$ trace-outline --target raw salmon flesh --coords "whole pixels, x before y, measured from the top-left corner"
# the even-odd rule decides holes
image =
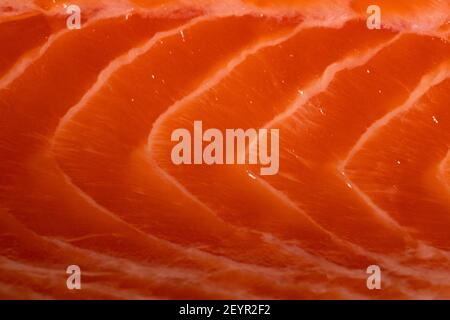
[[[204,0],[200,1],[140,0],[102,1],[0,0],[0,299],[450,299],[450,0]]]

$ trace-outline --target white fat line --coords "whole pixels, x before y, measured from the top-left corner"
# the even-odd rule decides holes
[[[431,275],[429,272],[431,266],[427,265],[428,259],[423,257],[424,255],[430,257],[443,256],[448,260],[450,260],[450,254],[447,252],[428,245],[419,240],[415,242],[417,247],[408,249],[402,254],[396,253],[395,259],[392,255],[383,254],[367,250],[357,245],[352,245],[353,250],[362,256],[374,261],[381,266],[392,275],[391,279],[395,279],[396,275],[407,276],[438,286],[446,282],[450,284],[448,280],[450,276],[450,273],[445,266],[438,270],[433,265],[434,271]],[[419,265],[411,266],[411,264],[418,262],[409,262],[408,258],[421,260]]]
[[[427,265],[429,259],[422,258],[419,265],[410,266],[411,264],[417,262],[409,262],[407,258],[412,258],[413,261],[415,258],[420,259],[419,254],[425,252],[431,255],[446,254],[441,252],[442,250],[432,247],[418,240],[415,251],[408,252],[410,255],[404,255],[396,256],[397,260],[384,254],[374,253],[369,257],[378,263],[394,277],[395,275],[408,276],[429,283],[429,284],[438,286],[443,285],[450,286],[450,271],[448,271],[448,266],[443,266],[439,269],[437,269],[435,263],[429,264]],[[432,273],[429,272],[431,268],[434,269]]]
[[[256,180],[269,190],[273,191],[281,199],[287,203],[292,207],[295,208],[317,227],[331,237],[336,244],[339,244],[346,248],[351,252],[373,260],[378,262],[384,266],[388,266],[389,270],[395,273],[411,276],[428,282],[429,283],[437,284],[444,279],[449,277],[450,273],[441,273],[435,277],[434,276],[425,278],[422,275],[426,273],[425,269],[406,267],[393,259],[386,256],[366,249],[358,245],[343,239],[336,235],[319,224],[305,212],[299,208],[297,204],[292,201],[287,195],[275,188],[267,182],[262,179]],[[289,248],[285,246],[283,249],[293,252],[294,247]],[[328,261],[327,259],[319,257],[318,258]],[[415,241],[420,245],[421,241]],[[344,269],[340,269],[341,273]]]
[[[299,94],[298,98],[284,111],[265,124],[263,127],[268,128],[274,127],[278,123],[292,116],[298,110],[306,104],[310,99],[319,94],[326,91],[338,72],[348,69],[353,69],[366,64],[369,61],[385,48],[389,47],[401,37],[401,34],[397,34],[392,39],[381,44],[372,49],[368,49],[366,53],[360,56],[354,57],[347,57],[340,61],[330,64],[325,70],[319,80],[312,83],[301,92],[304,94]]]
[[[198,17],[182,25],[168,31],[158,32],[147,42],[142,46],[130,49],[128,52],[116,58],[105,68],[98,75],[97,80],[78,102],[67,111],[65,115],[61,118],[52,138],[52,147],[54,146],[55,140],[59,133],[84,106],[108,81],[115,72],[124,66],[132,64],[135,60],[146,53],[156,44],[164,38],[178,34],[183,29],[191,27],[196,24],[203,21],[208,21],[211,19],[207,17]]]
[[[228,0],[220,1],[208,0],[198,1],[194,4],[188,0],[173,1],[151,6],[140,5],[127,0],[108,1],[104,0],[99,0],[96,4],[83,2],[79,5],[83,12],[87,12],[96,18],[101,18],[121,16],[134,12],[144,15],[159,17],[170,17],[183,15],[179,8],[196,10],[210,16],[227,16],[258,15],[276,18],[287,17],[302,17],[305,21],[312,20],[325,23],[342,19],[366,19],[367,15],[358,13],[351,8],[352,0],[346,0],[336,4],[331,0],[324,3],[318,0],[310,4],[294,5],[286,5],[280,4],[273,6],[261,6],[241,0]],[[406,19],[398,13],[388,13],[383,16],[383,24],[385,28],[403,32],[409,32],[422,35],[439,36],[436,30],[443,24],[449,23],[447,13],[449,6],[444,4],[430,9],[425,13],[415,14]],[[38,6],[31,1],[23,2],[19,5],[14,1],[3,0],[16,10],[2,14],[6,16],[28,12],[32,10],[47,15],[64,15],[67,4],[55,4],[52,9],[47,10]]]
[[[166,246],[171,249],[177,251],[184,252],[189,249],[195,251],[195,249],[189,248],[184,247],[175,243],[159,238],[153,235],[147,233],[141,230],[124,220],[120,217],[111,211],[100,204],[88,194],[78,187],[67,174],[63,172],[61,168],[57,164],[57,169],[62,176],[66,184],[72,188],[74,193],[92,207],[99,211],[99,213],[103,214],[110,218],[121,226],[128,230],[134,232],[138,236],[142,237],[142,241],[149,241],[149,244],[156,244]],[[203,251],[199,251],[203,254],[213,256],[208,253],[204,253]]]
[[[128,231],[132,231],[138,236],[142,237],[142,241],[149,241],[149,244],[157,244],[164,245],[174,250],[177,250],[183,252],[185,248],[146,233],[125,221],[111,211],[101,205],[89,195],[72,182],[71,178],[66,174],[62,170],[56,162],[55,165],[55,170],[60,174],[64,181],[80,199],[85,201],[88,205],[95,209],[100,213],[110,218]],[[33,236],[41,239],[44,241],[49,242],[56,241],[56,239],[52,239],[41,235],[19,222],[13,215],[8,213],[8,214],[13,221],[18,224]],[[77,248],[70,244],[70,238],[68,242],[63,242],[67,245],[70,245],[75,248]],[[58,244],[61,245],[62,241]]]
[[[8,17],[22,14],[31,12],[32,11],[39,11],[42,9],[36,5],[33,0],[24,0],[20,1],[14,0],[2,0],[2,6],[6,7],[10,7],[14,9],[9,12],[1,12],[3,18],[4,17]]]
[[[409,33],[413,34],[426,37],[433,37],[438,39],[444,43],[447,44],[449,44],[450,38],[449,40],[450,32],[450,31],[444,31],[436,29],[437,30],[432,30],[417,32],[419,31]]]
[[[340,176],[347,186],[351,187],[352,191],[358,195],[370,209],[374,212],[377,217],[381,218],[381,221],[385,223],[392,228],[400,232],[404,235],[406,240],[413,241],[415,240],[410,236],[409,232],[394,219],[389,215],[389,213],[377,206],[367,194],[366,194],[356,185],[348,178],[344,171],[339,171],[342,173]]]
[[[186,278],[188,280],[202,280],[201,275],[195,270],[179,270],[173,273],[174,268],[168,267],[143,267],[133,262],[128,262],[123,259],[105,255],[98,253],[93,254],[87,250],[65,245],[56,241],[51,241],[62,249],[70,251],[74,251],[79,254],[91,264],[101,265],[104,270],[99,272],[85,271],[81,272],[84,276],[95,277],[106,276],[104,275],[115,276],[127,280],[129,279],[147,281],[159,286],[162,282]],[[44,267],[18,261],[5,257],[0,256],[0,270],[8,272],[13,272],[23,277],[44,279],[52,285],[60,281],[61,277],[65,278],[66,274],[65,269],[62,268],[60,263]],[[127,291],[114,292],[114,288],[100,284],[85,283],[82,290],[90,290],[113,296],[127,298]],[[108,289],[102,290],[103,287]],[[114,263],[110,262],[114,259]]]
[[[57,270],[56,267],[42,267],[19,261],[17,261],[5,256],[0,256],[0,269],[4,270],[13,271],[23,274],[26,274],[37,278],[54,277],[56,278],[66,273],[64,269]]]
[[[315,255],[306,250],[301,247],[301,241],[290,241],[282,240],[270,233],[263,232],[261,235],[264,240],[268,243],[278,246],[281,250],[303,259],[308,264],[310,269],[319,272],[326,272],[331,277],[336,277],[341,276],[353,279],[365,279],[366,275],[361,270],[349,268],[328,260],[320,255]]]
[[[181,31],[202,22],[215,20],[215,18],[203,16],[200,16],[182,25],[168,31],[158,32],[147,42],[143,45],[139,47],[131,49],[126,53],[113,60],[107,67],[102,70],[97,78],[97,80],[79,101],[79,102],[70,108],[60,120],[51,139],[51,149],[55,148],[56,138],[59,134],[75,115],[82,110],[85,105],[108,81],[115,72],[124,66],[132,64],[135,60],[146,53],[156,44],[163,39],[170,36],[176,35]],[[212,211],[200,202],[201,206],[206,209],[212,214]],[[125,223],[126,222],[111,213],[111,215]],[[182,192],[184,189],[177,185]],[[95,201],[93,199],[88,196],[91,201]],[[71,179],[68,176],[67,179]],[[135,231],[139,231],[136,228]]]
[[[181,266],[160,264],[162,262],[145,262],[122,257],[115,256],[90,249],[75,246],[64,239],[47,238],[49,242],[62,250],[68,251],[76,255],[82,255],[83,258],[88,260],[88,263],[95,265],[101,263],[102,270],[98,271],[83,271],[83,274],[91,276],[100,276],[115,273],[127,274],[136,279],[144,280],[149,277],[153,277],[157,279],[177,279],[198,280],[207,274],[207,270],[199,270],[194,267],[186,268]],[[62,270],[64,274],[66,270]]]
[[[62,30],[50,35],[47,41],[39,49],[35,48],[25,53],[23,57],[20,57],[18,62],[8,70],[4,76],[0,78],[0,89],[8,86],[21,75],[33,64],[46,54],[48,50],[53,44],[67,33],[72,32],[79,32],[79,30],[74,31],[63,28]],[[123,11],[103,10],[88,19],[89,20],[81,24],[82,29],[84,29],[103,19],[114,18],[118,18],[129,13],[134,13],[143,17],[146,17],[146,12],[150,16],[162,17],[156,15],[156,13],[152,11]],[[46,16],[54,16],[61,15],[61,9],[55,9],[50,11],[40,10]],[[163,16],[167,16],[167,11],[163,11]],[[62,14],[66,14],[64,10]]]
[[[221,217],[211,208],[203,202],[203,201],[193,194],[181,183],[174,177],[160,167],[153,158],[152,156],[148,156],[152,153],[148,152],[148,153],[144,151],[146,156],[144,158],[147,163],[150,167],[153,170],[163,179],[167,182],[175,187],[175,189],[179,191],[184,196],[191,201],[196,204],[206,212],[214,216],[220,221],[225,224],[235,228],[235,226],[226,221]]]
[[[303,258],[307,255],[313,256],[307,253],[304,250],[297,247],[298,251],[295,251],[282,244],[283,240],[278,240],[275,236],[266,234],[252,228],[246,227],[239,227],[231,224],[231,227],[244,232],[253,232],[262,236],[262,242],[281,250],[297,258]],[[193,201],[198,204],[208,212],[216,216],[218,216],[214,210],[205,204],[188,190],[188,189],[175,178],[157,165],[155,162],[150,159],[148,161],[150,166],[153,170],[157,171],[163,176],[165,180],[170,182],[182,192],[186,196]],[[240,265],[240,269],[255,272],[255,267],[259,268],[258,272],[261,272],[265,274],[272,274],[272,276],[283,276],[266,267],[255,266],[248,268],[250,264],[242,262],[234,262]],[[321,227],[321,226],[312,221],[321,231],[325,232],[333,238],[337,237]],[[335,239],[336,242],[341,242],[341,239]],[[224,221],[225,225],[230,223]],[[330,266],[333,262],[329,262]],[[219,216],[218,218],[222,220]]]
[[[401,105],[386,114],[381,118],[377,120],[362,134],[341,165],[340,168],[344,169],[349,162],[354,157],[356,153],[360,151],[366,143],[379,129],[385,126],[393,119],[413,108],[418,100],[423,96],[433,87],[450,77],[450,61],[443,64],[436,69],[422,77],[421,81],[417,86],[410,94],[407,100]]]
[[[203,251],[195,252],[199,250],[187,247],[180,248],[185,255],[190,257],[194,261],[199,261],[194,258],[200,259],[201,263],[203,258],[215,266],[211,267],[207,266],[201,269],[193,267],[192,269],[181,267],[168,267],[159,263],[155,265],[150,265],[126,258],[112,256],[91,249],[81,248],[61,240],[51,239],[47,240],[63,250],[68,250],[80,254],[91,263],[96,263],[101,262],[102,267],[110,269],[103,272],[115,272],[123,274],[123,270],[126,270],[126,274],[131,274],[133,278],[145,281],[149,277],[164,279],[181,279],[194,284],[206,281],[214,283],[214,280],[209,280],[212,272],[217,274],[232,271],[236,271],[245,274],[247,273],[260,278],[260,280],[269,281],[272,279],[282,280],[285,275],[284,271],[273,268],[261,266],[232,260],[224,256],[218,256]],[[210,284],[205,283],[203,287],[210,287]],[[190,272],[190,276],[187,276],[186,272]],[[159,241],[164,243],[164,240]]]
[[[383,25],[390,29],[402,31],[404,33],[408,33],[431,36],[439,36],[439,29],[449,21],[450,2],[443,0],[438,5],[435,1],[435,6],[426,6],[414,12],[405,14],[393,13],[386,12],[388,13],[383,14],[383,8],[381,5]]]
[[[153,157],[152,150],[153,144],[156,143],[157,129],[172,115],[182,108],[184,104],[188,103],[219,83],[233,70],[240,64],[244,62],[248,57],[267,47],[275,46],[288,40],[307,28],[318,25],[311,21],[297,26],[294,30],[290,32],[285,36],[260,43],[253,47],[243,51],[239,56],[229,62],[226,67],[222,69],[210,78],[204,82],[195,90],[188,95],[179,100],[173,104],[162,114],[154,122],[148,138],[147,146],[145,147],[149,163],[155,167],[161,174],[178,188],[186,195],[200,205],[217,216],[216,212],[201,201],[198,197],[193,194],[174,177],[159,166]],[[268,184],[258,179],[259,183],[266,189],[273,193],[277,198],[290,207],[301,214],[321,231],[328,235],[337,242],[343,242],[336,235],[325,229],[302,210],[285,195]],[[337,28],[346,22],[340,20],[339,22],[330,24]]]
[[[23,57],[19,58],[19,61],[14,64],[0,80],[0,88],[7,88],[12,82],[18,78],[34,63],[44,56],[45,54],[52,45],[54,43],[64,35],[70,31],[63,29],[56,33],[49,36],[48,40],[39,48],[35,48],[25,53]],[[33,50],[34,52],[29,53]]]
[[[303,29],[303,25],[299,25],[292,31],[281,37],[260,42],[252,47],[243,50],[239,55],[228,62],[227,65],[222,68],[212,76],[204,81],[193,91],[168,107],[169,108],[155,120],[147,140],[147,145],[146,149],[150,155],[151,147],[157,136],[157,131],[170,116],[174,114],[186,104],[192,101],[218,84],[232,72],[235,68],[246,60],[250,56],[267,47],[275,46],[284,42],[294,36],[301,30]]]
[[[450,149],[447,154],[438,166],[437,178],[443,185],[450,194],[450,181],[447,180],[446,173],[448,172],[450,178]]]
[[[317,25],[318,21],[310,21],[299,24],[294,30],[283,36],[258,43],[254,46],[246,49],[241,52],[240,55],[229,61],[225,67],[220,70],[215,74],[199,85],[196,89],[186,96],[177,101],[173,104],[155,120],[148,138],[147,149],[150,151],[152,143],[156,138],[156,131],[164,122],[168,118],[182,108],[183,105],[192,101],[218,84],[235,69],[248,58],[264,48],[274,47],[292,38],[303,30],[310,28],[319,26],[328,27],[333,27],[338,28],[344,24],[348,20],[343,20]]]
[[[19,77],[32,65],[45,55],[54,43],[56,42],[68,33],[73,32],[80,32],[80,30],[71,30],[64,28],[56,33],[51,34],[46,42],[39,49],[35,48],[31,50],[24,54],[24,57],[19,58],[19,61],[12,67],[9,70],[0,80],[0,88],[6,88]],[[100,20],[100,18],[92,18],[82,24],[82,30],[90,26],[96,22]],[[29,52],[35,50],[35,52]]]
[[[72,182],[71,178],[66,174],[57,166],[58,170],[64,179],[67,185],[69,185],[78,196],[91,206],[112,219],[130,231],[135,232],[136,235],[142,237],[142,241],[148,241],[149,245],[154,244],[165,246],[168,248],[177,252],[182,252],[189,255],[193,259],[208,260],[221,267],[230,268],[234,270],[242,270],[246,272],[251,272],[263,277],[269,276],[274,277],[282,277],[282,272],[272,268],[252,264],[244,262],[240,262],[224,256],[217,255],[213,253],[207,252],[195,247],[188,247],[166,240],[145,232],[141,230],[124,220],[114,213],[100,204],[89,195]],[[88,250],[78,248],[68,242],[60,242],[60,246],[63,243],[68,246],[82,250]],[[33,230],[26,229],[37,237],[47,238],[37,234]]]
[[[92,86],[76,105],[71,108],[61,119],[54,133],[55,138],[59,133],[70,120],[74,116],[80,111],[85,104],[108,80],[114,72],[124,65],[130,64],[138,57],[146,52],[157,42],[161,39],[179,33],[179,31],[192,26],[198,22],[203,21],[208,21],[215,18],[209,17],[198,17],[200,18],[194,19],[182,26],[169,31],[157,33],[150,41],[139,48],[133,48],[127,53],[114,60],[112,63],[101,72],[96,83]],[[283,42],[292,37],[307,27],[311,27],[309,23],[304,25],[300,25],[286,36],[260,43],[252,48],[243,51],[236,59],[229,62],[226,68],[213,78],[218,82],[228,74],[233,69],[250,55],[255,53],[264,47],[275,46]],[[83,191],[74,185],[69,177],[63,173],[67,182],[89,203],[105,213],[143,235],[148,235],[130,225],[110,211],[99,204]],[[188,191],[185,187],[159,167],[157,168],[165,178],[172,182],[175,186],[192,200],[200,204],[202,208],[215,215],[216,213]],[[206,90],[214,85],[211,81],[209,86],[205,84],[203,88],[199,88],[193,96],[198,96],[202,90]],[[328,25],[338,27],[345,22],[340,20],[338,24],[330,24]],[[54,146],[55,140],[53,137],[52,142],[52,146]],[[154,239],[160,240],[158,237]]]
[[[279,201],[287,206],[304,217],[313,226],[317,228],[317,230],[324,233],[324,235],[328,235],[334,242],[336,244],[354,251],[355,247],[359,249],[359,247],[343,239],[329,230],[324,227],[303,210],[298,204],[291,199],[283,192],[279,190],[274,187],[269,183],[263,179],[256,179],[256,183],[258,183],[261,187],[269,192],[275,196]]]
[[[34,290],[29,287],[25,287],[24,285],[20,285],[17,283],[8,284],[0,281],[0,296],[2,296],[2,299],[26,299],[41,300],[45,300],[56,299],[56,296],[45,295]]]
[[[287,40],[294,36],[306,28],[317,27],[316,21],[310,21],[301,24],[291,32],[279,39],[270,40],[266,43],[259,43],[255,48],[245,50],[240,56],[229,62],[228,67],[220,71],[213,76],[188,95],[173,104],[162,114],[156,119],[150,132],[146,149],[150,163],[160,170],[161,174],[163,175],[173,183],[192,199],[197,199],[196,201],[208,208],[210,208],[205,204],[182,185],[176,178],[172,176],[160,167],[153,158],[152,151],[152,145],[156,142],[157,128],[161,126],[168,117],[173,114],[185,104],[193,100],[209,89],[217,84],[236,67],[246,59],[250,55],[267,46],[274,46]],[[338,244],[354,249],[355,245],[348,242],[340,238],[322,226],[313,219],[285,194],[261,179],[257,179],[257,182],[264,188],[269,191],[289,207],[293,209],[303,216],[319,230],[329,236]],[[339,70],[339,66],[343,69],[364,64],[377,53],[397,40],[401,35],[397,35],[392,39],[372,50],[367,54],[362,56],[356,63],[352,63],[346,60],[338,64],[330,66],[324,73],[323,79],[319,82],[319,86],[324,83],[326,78],[328,84]],[[329,25],[323,24],[320,26],[334,26],[337,28],[347,22],[346,20],[334,21]]]
[[[177,112],[182,106],[191,102],[201,95],[220,83],[225,78],[235,69],[252,55],[265,48],[274,47],[292,38],[298,34],[303,30],[318,26],[317,21],[309,21],[304,23],[300,23],[296,28],[284,36],[260,42],[252,47],[246,49],[241,52],[240,55],[229,61],[225,67],[199,85],[196,89],[173,104],[154,121],[147,141],[147,150],[151,151],[151,146],[156,139],[156,132],[170,116]],[[340,20],[335,22],[319,24],[321,26],[340,28],[347,20]]]
[[[278,123],[290,117],[300,108],[315,95],[325,91],[338,72],[347,69],[351,69],[365,64],[383,49],[389,46],[400,38],[400,34],[373,49],[368,50],[368,52],[362,56],[346,58],[336,63],[329,65],[323,73],[320,79],[314,82],[308,87],[303,92],[286,110],[275,117],[270,121],[266,123],[263,127],[267,128],[274,127]],[[284,193],[275,188],[271,184],[258,178],[258,182],[267,189],[271,191],[279,198],[297,210],[315,225],[338,242],[343,243],[347,243],[347,241],[341,239],[330,231],[323,227],[305,212],[299,208],[299,206]],[[255,141],[252,141],[250,144],[252,147]]]
[[[84,1],[78,4],[81,8],[83,13],[85,11],[92,12],[99,16],[122,15],[131,10],[135,10],[153,15],[156,14],[165,16],[178,11],[182,8],[203,10],[207,15],[225,16],[233,15],[237,16],[250,14],[255,15],[263,15],[273,17],[302,16],[306,18],[310,18],[330,21],[336,18],[339,19],[344,16],[355,15],[350,6],[351,0],[342,1],[337,5],[333,5],[333,1],[330,1],[325,5],[314,3],[310,5],[304,4],[301,6],[284,5],[268,6],[261,6],[240,0],[225,0],[221,1],[207,0],[201,0],[194,2],[187,0],[172,1],[151,6],[140,5],[129,0],[117,0],[112,3],[108,0],[100,0],[95,3],[91,3]],[[17,1],[9,0],[2,0],[15,9],[13,13],[26,12],[31,10],[50,15],[60,14],[66,4],[56,4],[49,10],[44,9],[36,5],[33,1],[27,0],[23,0],[19,5]]]
[[[171,115],[178,111],[183,105],[193,100],[223,80],[233,70],[250,56],[264,48],[277,45],[292,37],[299,32],[304,27],[300,25],[284,36],[265,41],[260,42],[252,47],[242,51],[238,56],[228,62],[226,66],[222,68],[215,74],[202,83],[193,91],[189,94],[168,107],[169,108],[155,120],[150,131],[145,148],[147,156],[146,158],[149,164],[164,177],[191,200],[200,205],[209,212],[217,216],[217,213],[209,207],[193,194],[176,179],[158,165],[151,152],[153,143],[156,143],[157,130],[169,117]]]
[[[79,194],[83,196],[87,202],[96,207],[102,211],[107,213],[110,216],[124,224],[128,225],[128,223],[124,221],[108,210],[100,205],[88,195],[83,192],[82,190],[77,187],[71,182],[69,177],[64,174],[66,179],[79,193]],[[303,29],[307,27],[317,27],[319,24],[310,20],[309,22],[299,26],[299,30],[294,30],[290,36],[283,37],[277,41],[276,40],[268,41],[266,46],[274,46],[278,44],[278,42],[282,42],[286,40],[291,36],[293,36]],[[161,170],[165,177],[170,179],[176,186],[186,193],[190,194],[176,179],[167,174],[161,169]],[[320,26],[324,26],[335,27],[337,28],[346,21],[342,21],[324,24],[326,23],[320,24]],[[328,234],[333,238],[337,238],[334,234],[330,233],[324,229],[314,221],[310,219],[317,227]],[[106,82],[107,73],[113,73],[110,65],[109,67],[105,68],[104,73],[104,82]],[[87,100],[88,93],[91,93],[88,95],[93,95],[95,92],[92,87],[82,100]],[[77,105],[72,108],[81,108],[82,105],[81,100]],[[62,128],[64,124],[60,122],[59,128],[55,132],[55,136],[58,131]],[[68,121],[70,111],[62,118],[66,117],[65,121]],[[213,212],[212,210],[200,201],[203,207],[207,208],[208,210]],[[98,82],[93,87],[99,88],[102,84]],[[264,45],[260,43],[254,49],[261,47],[261,49]],[[126,54],[120,58],[125,59],[130,56]],[[136,231],[139,233],[143,233],[141,231],[130,226]],[[178,28],[172,32],[174,34],[178,33]],[[251,50],[247,50],[247,54],[251,54]],[[238,57],[237,60],[243,59],[242,54],[241,57]],[[291,204],[297,209],[299,209],[292,202]],[[169,32],[164,32],[167,34],[171,34],[170,30]],[[150,41],[151,45],[156,41]],[[117,70],[120,66],[116,65]],[[73,110],[74,114],[76,113],[76,110]],[[160,240],[159,238],[155,238],[155,240]],[[146,233],[141,234],[148,236]],[[189,23],[186,25],[193,24],[194,23]],[[137,49],[133,49],[129,51],[133,51]],[[192,194],[191,196],[196,199]],[[133,61],[127,61],[130,63]],[[108,68],[108,72],[105,71]],[[161,33],[162,36],[164,33]],[[115,60],[119,60],[119,58]]]
[[[442,82],[450,76],[448,69],[448,61],[435,70],[423,76],[419,84],[411,93],[405,103],[386,114],[381,118],[374,122],[362,135],[350,151],[345,159],[337,166],[337,170],[341,173],[341,177],[347,185],[351,186],[353,191],[360,196],[373,211],[387,223],[404,233],[410,238],[409,232],[394,219],[386,211],[381,208],[365,193],[355,184],[351,180],[346,173],[346,167],[351,160],[363,147],[378,130],[388,124],[393,119],[401,114],[406,112],[413,107],[418,100],[432,87]]]
[[[209,15],[213,15],[217,17],[230,15],[237,16],[248,15],[263,16],[276,18],[289,17],[299,17],[317,20],[329,21],[341,18],[345,16],[356,16],[350,6],[351,0],[344,0],[340,3],[330,7],[334,0],[329,0],[326,5],[317,5],[317,3],[311,5],[303,4],[301,6],[289,5],[283,5],[259,6],[248,1],[236,0],[224,0],[220,1],[212,0],[199,0],[194,2],[190,0],[180,0],[168,3],[164,3],[162,9],[166,11],[174,11],[183,8],[197,9],[202,11]],[[159,6],[149,7],[130,3],[130,6],[146,11],[149,10],[158,10]]]
[[[8,17],[31,12],[37,12],[45,16],[67,16],[66,9],[71,3],[57,3],[54,1],[52,8],[48,9],[41,7],[32,1],[28,0],[16,1],[18,0],[2,0],[4,6],[8,5],[14,9],[10,12],[2,13],[3,15]],[[109,0],[98,0],[95,2],[87,3],[87,1],[76,1],[72,4],[78,5],[81,9],[82,15],[86,12],[91,13],[96,17],[108,17],[118,15],[123,15],[126,10],[133,7],[128,0],[116,0],[113,2]]]

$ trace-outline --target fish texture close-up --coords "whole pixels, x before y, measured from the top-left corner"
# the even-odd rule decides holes
[[[77,0],[0,0],[0,299],[270,299],[283,300],[450,299],[450,0]]]

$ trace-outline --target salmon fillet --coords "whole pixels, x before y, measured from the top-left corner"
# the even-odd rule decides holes
[[[372,0],[297,0],[185,1],[167,0],[97,1],[81,0],[73,8],[58,0],[3,1],[0,5],[0,37],[3,47],[0,57],[0,299],[450,299],[450,4],[447,0],[378,1],[381,20],[379,28],[370,27]],[[186,162],[174,162],[178,131],[193,135],[180,155]],[[381,288],[370,288],[368,267],[375,265],[381,270]],[[70,265],[81,269],[81,289],[69,289]],[[229,130],[245,132],[240,152],[237,138],[229,149]],[[269,175],[261,154],[266,152],[275,170]],[[265,145],[261,132],[275,133]],[[72,19],[79,9],[79,22]]]

